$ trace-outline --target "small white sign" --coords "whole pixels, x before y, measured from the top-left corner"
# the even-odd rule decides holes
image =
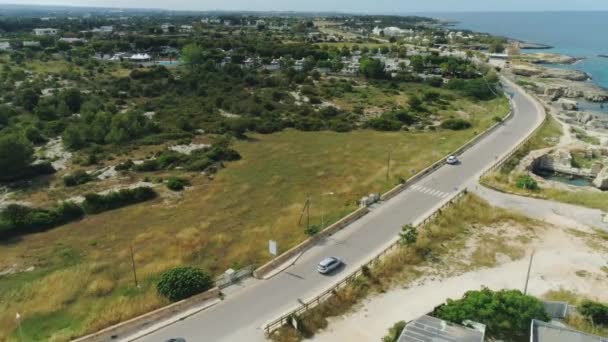
[[[269,240],[269,251],[271,255],[277,256],[277,242],[273,240]]]
[[[292,317],[291,322],[292,325],[295,330],[298,330],[298,323],[296,318],[294,317]]]

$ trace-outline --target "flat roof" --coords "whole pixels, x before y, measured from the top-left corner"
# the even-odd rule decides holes
[[[586,334],[578,331],[561,327],[548,323],[536,320],[532,320],[531,333],[532,335],[530,341],[533,342],[608,342],[608,338]]]
[[[408,323],[404,329],[398,341],[399,342],[483,342],[484,338],[484,332],[477,330],[454,324],[442,320],[431,316],[426,315]]]

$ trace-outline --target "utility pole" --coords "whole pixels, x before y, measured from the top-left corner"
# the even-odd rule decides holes
[[[20,341],[23,342],[25,341],[23,335],[21,323],[21,315],[18,313],[16,313],[16,320],[18,324],[18,327],[19,331]]]
[[[136,268],[134,258],[134,254],[132,245],[131,244],[130,249],[131,257],[133,274],[134,278],[135,286],[139,288],[138,283],[136,272]]]
[[[323,200],[324,196],[331,196],[335,194],[333,192],[329,192],[327,193],[321,194],[321,229],[323,229],[325,228],[324,215],[324,204]]]
[[[388,152],[387,165],[387,169],[386,178],[387,182],[388,182],[390,174],[390,169],[391,155],[391,151]]]
[[[527,293],[527,291],[529,279],[532,263],[534,254],[534,250],[530,256],[530,258],[527,273],[526,278],[524,290],[524,295],[528,294]]]
[[[307,207],[306,205],[307,215],[307,224],[306,226],[308,230],[310,227],[310,204],[311,206],[310,196],[307,201],[308,203]]]

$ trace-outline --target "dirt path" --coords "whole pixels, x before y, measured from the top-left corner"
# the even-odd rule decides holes
[[[566,289],[608,302],[608,292],[604,291],[608,283],[608,278],[601,267],[606,265],[608,257],[608,247],[595,244],[590,229],[578,224],[578,230],[550,225],[539,234],[537,239],[526,246],[526,257],[513,261],[507,261],[495,267],[477,270],[454,276],[417,281],[415,285],[409,288],[394,289],[368,299],[354,312],[338,318],[331,319],[328,329],[316,335],[312,340],[319,341],[376,341],[386,334],[388,328],[394,323],[401,320],[409,321],[431,311],[434,307],[443,303],[449,298],[460,298],[466,291],[488,287],[495,290],[502,289],[523,289],[530,254],[535,251],[528,290],[530,294],[540,296],[550,290]],[[468,252],[466,247],[460,254]]]

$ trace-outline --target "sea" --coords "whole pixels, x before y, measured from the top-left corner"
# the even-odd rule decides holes
[[[583,71],[591,75],[593,82],[602,87],[608,89],[608,58],[599,55],[608,55],[608,11],[589,12],[585,11],[569,12],[461,12],[439,13],[420,13],[425,16],[452,21],[456,21],[455,28],[466,29],[498,35],[533,43],[538,43],[552,46],[554,48],[542,51],[564,54],[576,57],[584,57],[585,59],[575,64],[566,67]],[[541,50],[523,50],[523,52],[533,52]]]

